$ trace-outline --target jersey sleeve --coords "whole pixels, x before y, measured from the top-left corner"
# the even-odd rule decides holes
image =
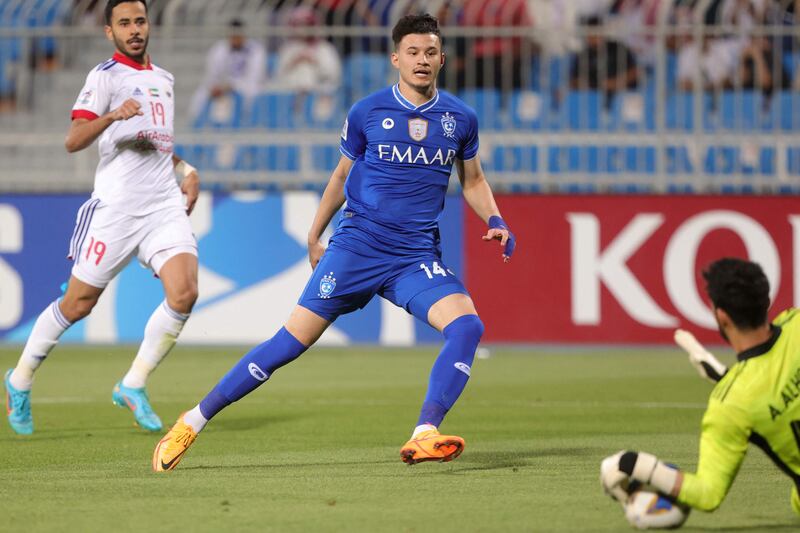
[[[340,144],[340,152],[346,157],[354,161],[360,158],[364,155],[366,148],[366,137],[364,133],[364,112],[357,103],[351,109],[344,123],[341,135]]]
[[[95,119],[109,111],[111,99],[110,79],[107,73],[102,70],[93,70],[87,77],[86,81],[72,109],[71,117],[73,120],[77,118],[85,118],[91,120]]]
[[[726,496],[744,458],[746,452],[751,431],[748,418],[744,412],[737,408],[712,399],[703,419],[697,473],[685,473],[678,500],[682,503],[704,511],[711,511],[717,508]]]
[[[467,131],[459,154],[456,155],[463,161],[467,161],[473,159],[478,153],[479,146],[478,123],[477,115],[472,109],[468,109],[467,116]]]

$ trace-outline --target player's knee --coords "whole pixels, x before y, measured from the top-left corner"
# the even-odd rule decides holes
[[[84,318],[90,314],[97,302],[97,298],[80,298],[73,300],[64,300],[61,305],[61,310],[64,317],[72,323],[76,322]]]
[[[446,338],[458,336],[466,337],[476,345],[478,344],[484,332],[484,326],[478,315],[463,315],[453,321],[444,328],[443,333]]]
[[[167,303],[171,309],[180,313],[188,314],[192,311],[193,307],[197,300],[198,296],[198,290],[196,286],[188,286],[167,296]]]

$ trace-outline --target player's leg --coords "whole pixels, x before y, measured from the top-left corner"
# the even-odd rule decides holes
[[[471,368],[476,350],[484,329],[470,297],[462,293],[452,293],[438,300],[428,309],[427,322],[443,334],[444,344],[431,370],[428,388],[417,423],[411,438],[401,450],[401,457],[408,465],[430,460],[450,461],[462,453],[465,444],[462,438],[456,436],[439,434],[438,428],[463,391],[471,374]]]
[[[369,259],[332,245],[326,252],[310,278],[298,302],[285,325],[272,338],[251,350],[235,365],[198,405],[181,416],[173,427],[158,444],[153,455],[153,468],[157,471],[171,470],[178,464],[185,452],[208,421],[223,409],[251,392],[269,379],[276,370],[296,359],[310,347],[339,315],[347,313],[364,306],[374,294],[386,269],[386,261],[377,261],[373,269]]]
[[[469,378],[474,355],[483,332],[483,325],[478,317],[473,303],[462,283],[438,258],[412,262],[407,271],[398,276],[397,280],[391,283],[384,292],[385,297],[405,308],[417,318],[428,323],[442,333],[445,341],[441,351],[431,370],[428,389],[412,438],[401,449],[401,458],[409,464],[431,460],[448,461],[457,457],[464,448],[464,441],[458,436],[439,435],[438,427],[463,391]]]
[[[131,410],[138,425],[147,431],[160,431],[163,426],[160,419],[151,407],[145,387],[149,376],[172,349],[190,314],[197,297],[197,279],[198,261],[193,248],[189,249],[178,248],[162,251],[150,263],[163,283],[166,299],[157,306],[146,324],[142,342],[130,368],[121,381],[115,384],[112,393],[112,401],[117,405]]]
[[[63,298],[53,301],[37,318],[16,366],[6,372],[5,381],[7,411],[9,423],[14,431],[21,434],[30,434],[33,430],[33,425],[30,407],[30,393],[35,372],[58,342],[61,335],[74,323],[88,315],[96,304],[103,289],[89,285],[72,276],[68,284],[67,290]]]
[[[153,470],[158,471],[166,471],[174,469],[199,433],[213,417],[230,404],[242,398],[267,381],[276,370],[296,359],[310,347],[322,334],[332,322],[299,305],[293,311],[287,323],[270,339],[253,349],[242,357],[199,404],[179,417],[176,423],[157,445],[153,457]]]
[[[59,338],[71,325],[89,314],[106,286],[130,259],[132,251],[126,237],[135,225],[96,199],[90,199],[78,211],[75,228],[70,243],[69,257],[74,261],[72,272],[64,297],[50,304],[37,318],[16,368],[6,374],[5,381],[9,421],[17,433],[29,433],[33,430],[29,398],[34,373],[57,343]]]
[[[148,431],[161,431],[162,423],[151,407],[145,387],[149,376],[172,349],[190,314],[198,295],[198,271],[197,246],[188,217],[182,208],[174,208],[153,213],[144,218],[138,244],[138,257],[141,263],[148,266],[161,279],[166,299],[159,304],[149,318],[145,328],[142,342],[129,370],[122,379],[113,386],[112,403],[132,411],[136,424]]]

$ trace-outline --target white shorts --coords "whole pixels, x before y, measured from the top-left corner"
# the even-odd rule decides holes
[[[70,243],[69,258],[74,261],[72,275],[84,282],[98,288],[104,288],[136,256],[143,265],[150,268],[157,275],[165,263],[172,257],[181,253],[188,253],[197,256],[197,243],[192,231],[188,216],[183,208],[178,207],[165,209],[143,216],[136,217],[120,213],[98,199],[90,199],[82,205],[77,214],[76,224]]]

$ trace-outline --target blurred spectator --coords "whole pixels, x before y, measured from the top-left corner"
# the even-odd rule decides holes
[[[546,55],[562,55],[568,53],[576,52],[582,48],[581,36],[578,30],[578,25],[581,20],[591,16],[603,16],[608,13],[615,0],[528,0],[527,5],[533,26],[532,39]]]
[[[310,32],[320,23],[313,9],[306,7],[298,7],[291,12],[287,21],[289,26],[298,30],[299,35],[291,37],[282,44],[278,51],[277,67],[274,77],[274,85],[282,89],[306,93],[313,92],[331,95],[340,87],[342,79],[342,63],[336,48],[329,42]]]
[[[457,53],[457,57],[465,63],[456,66],[459,72],[458,86],[465,87],[497,88],[506,91],[519,88],[523,85],[523,73],[530,70],[521,68],[522,58],[530,59],[532,52],[532,44],[528,39],[517,36],[507,36],[512,28],[532,28],[532,23],[525,0],[465,0],[463,4],[461,26],[498,29],[500,33],[491,36],[468,38],[465,43],[465,53]]]
[[[616,0],[612,9],[613,16],[608,26],[620,40],[624,44],[633,51],[640,65],[652,66],[656,60],[656,31],[659,13],[663,0]]]
[[[740,54],[742,48],[740,43],[735,39],[723,37],[716,37],[706,34],[701,39],[699,43],[692,38],[681,47],[678,56],[678,77],[679,87],[683,90],[692,90],[698,81],[705,90],[718,90],[732,85],[737,72]]]
[[[762,37],[756,37],[745,47],[742,53],[738,83],[745,89],[759,89],[765,94],[782,89],[789,89],[791,85],[790,77],[781,60],[782,55],[779,49],[773,47],[769,39]]]
[[[319,14],[323,23],[328,26],[346,26],[350,27],[367,26],[381,26],[379,18],[375,16],[366,0],[312,0],[303,3],[303,5],[312,8]],[[363,39],[348,35],[340,37],[335,37],[333,41],[338,50],[342,51],[344,55],[349,55],[355,51],[367,50],[376,51],[385,46],[385,39],[375,37]]]
[[[585,27],[587,32],[586,41],[586,46],[583,51],[573,57],[571,68],[570,81],[571,88],[580,90],[591,89],[599,89],[608,95],[617,91],[636,88],[639,82],[640,74],[636,59],[630,49],[620,42],[607,38],[602,34],[605,30],[599,17],[590,17],[586,22]]]
[[[204,80],[193,96],[191,107],[191,114],[194,119],[202,112],[209,99],[214,100],[226,97],[230,92],[235,91],[244,97],[244,108],[247,109],[253,98],[261,89],[265,80],[266,68],[266,52],[262,44],[252,39],[247,39],[243,32],[243,23],[236,18],[230,24],[230,34],[228,39],[219,41],[212,46],[207,54],[206,69]]]

